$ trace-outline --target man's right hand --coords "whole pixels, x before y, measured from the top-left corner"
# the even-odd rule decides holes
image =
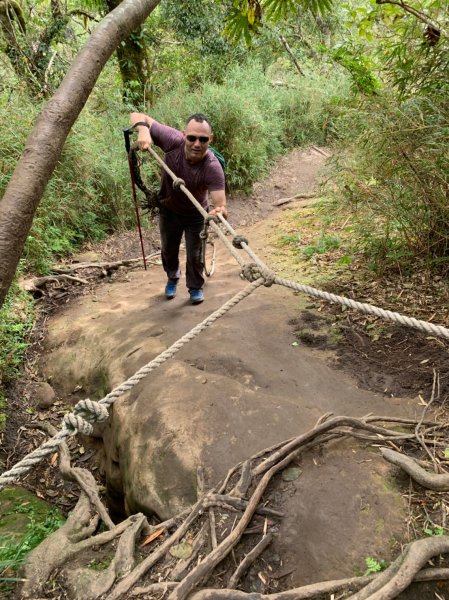
[[[143,151],[148,150],[152,143],[150,132],[148,128],[143,126],[138,126],[138,136],[137,140],[138,150]]]
[[[137,144],[139,150],[148,150],[152,142],[150,132],[150,128],[155,119],[143,113],[136,113],[134,112],[130,114],[130,121],[132,126],[137,125],[136,127],[138,133]],[[148,124],[146,125],[138,125],[136,124],[140,122]]]

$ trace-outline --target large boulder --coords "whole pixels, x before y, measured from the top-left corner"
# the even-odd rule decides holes
[[[296,399],[277,396],[244,384],[232,376],[202,371],[194,366],[178,361],[171,361],[153,375],[150,383],[143,381],[126,400],[116,402],[112,418],[103,435],[107,460],[106,471],[109,491],[114,498],[125,498],[125,508],[128,515],[135,512],[154,513],[164,520],[195,502],[197,491],[197,468],[204,468],[207,485],[212,486],[225,476],[229,468],[260,450],[303,431],[313,416],[318,416],[316,409],[304,409]],[[226,365],[226,357],[215,355],[216,362]]]
[[[286,289],[275,287],[260,289],[192,341],[113,404],[110,417],[101,433],[104,444],[104,474],[113,512],[124,514],[140,511],[166,519],[195,502],[197,495],[197,468],[203,467],[209,488],[221,480],[232,466],[264,448],[311,429],[321,415],[330,411],[341,415],[362,416],[369,413],[411,416],[413,412],[409,401],[383,397],[357,388],[355,382],[342,372],[331,369],[320,354],[301,345],[293,334],[291,321],[306,304]],[[47,353],[42,365],[45,376],[50,376],[59,397],[65,393],[73,399],[87,396],[97,399],[132,375],[220,306],[245,283],[238,280],[235,267],[222,262],[220,269],[206,289],[206,302],[192,307],[181,285],[175,299],[168,302],[163,298],[164,278],[159,270],[130,273],[127,280],[98,288],[94,297],[87,297],[52,319],[47,340]],[[322,555],[320,543],[325,543],[330,554],[340,554],[331,570],[345,573],[352,568],[338,538],[330,541],[327,533],[339,519],[350,528],[352,520],[358,519],[357,544],[373,556],[381,544],[371,533],[380,519],[385,523],[385,531],[397,532],[395,523],[403,523],[400,507],[384,495],[383,483],[371,467],[352,471],[349,456],[358,457],[357,450],[348,450],[347,469],[338,480],[338,489],[328,481],[328,470],[317,468],[305,480],[311,498],[320,496],[319,517],[307,543],[316,548],[316,561],[310,564],[310,578]],[[345,480],[356,486],[375,499],[377,490],[383,501],[371,503],[371,513],[348,514],[347,507],[352,499],[344,497]],[[296,495],[286,508],[291,523],[306,522],[314,506]],[[301,531],[291,527],[290,545],[300,544]],[[363,511],[363,505],[352,502],[352,511]],[[336,502],[336,493],[342,495],[342,502]],[[325,448],[331,458],[335,450]],[[345,465],[346,461],[340,456],[338,464]],[[376,455],[376,465],[383,460]]]
[[[128,512],[140,511],[166,518],[196,500],[196,468],[204,467],[210,487],[218,482],[231,466],[263,448],[310,429],[322,414],[329,411],[357,416],[372,412],[396,414],[404,409],[407,402],[383,398],[357,388],[354,382],[341,372],[330,369],[318,354],[298,344],[289,323],[301,307],[298,298],[283,288],[260,289],[188,344],[160,368],[153,371],[125,396],[115,401],[109,422],[103,427],[105,477],[114,508]],[[225,301],[244,283],[235,278],[235,269],[223,269],[207,289],[206,303],[193,307],[182,301],[182,289],[170,303],[159,295],[151,295],[153,288],[164,289],[160,272],[155,272],[161,281],[147,280],[142,272],[129,274],[128,281],[100,287],[95,294],[52,320],[47,341],[47,356],[41,367],[61,396],[74,400],[87,396],[97,399],[132,375],[142,366],[168,347]]]

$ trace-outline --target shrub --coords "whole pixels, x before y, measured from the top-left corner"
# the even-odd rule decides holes
[[[418,258],[432,268],[449,270],[449,236],[447,230],[449,215],[448,191],[449,187],[449,158],[446,151],[449,141],[449,104],[446,98],[432,99],[424,95],[418,95],[413,98],[402,100],[386,98],[364,103],[358,113],[352,115],[351,126],[346,128],[346,141],[351,141],[351,151],[346,153],[338,168],[341,189],[345,198],[354,210],[358,224],[359,237],[378,269],[393,263],[412,266],[413,259]]]

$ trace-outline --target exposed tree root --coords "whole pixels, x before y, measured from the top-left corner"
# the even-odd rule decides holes
[[[65,477],[76,481],[83,490],[77,505],[64,526],[34,550],[26,567],[27,582],[24,587],[24,597],[36,597],[44,592],[46,580],[53,571],[63,567],[64,585],[75,600],[98,598],[106,594],[107,600],[119,600],[130,595],[171,600],[283,600],[318,599],[320,595],[340,592],[352,600],[392,600],[414,581],[449,579],[449,569],[421,570],[431,558],[449,553],[449,536],[435,536],[411,543],[386,571],[376,575],[317,583],[292,590],[268,594],[248,593],[234,589],[244,573],[258,558],[273,538],[268,519],[282,519],[282,512],[266,505],[266,489],[273,477],[300,455],[333,440],[353,438],[401,449],[404,443],[416,450],[423,452],[423,439],[432,443],[428,447],[447,446],[446,432],[431,422],[405,420],[371,416],[360,419],[326,415],[308,432],[258,453],[229,470],[223,482],[208,492],[204,492],[204,479],[198,476],[198,501],[193,507],[162,523],[150,526],[143,515],[135,515],[116,527],[110,520],[96,490],[95,480],[81,469],[71,467],[66,448],[61,452],[61,470]],[[211,589],[206,587],[217,567],[236,547],[244,533],[255,530],[252,520],[256,514],[266,515],[265,526],[257,525],[264,535],[257,545],[239,560],[239,566],[230,577],[227,589]],[[435,477],[441,482],[445,476],[427,472],[412,459],[392,449],[380,448],[384,458],[402,468],[422,485],[439,490],[449,487],[434,487]],[[80,562],[82,550],[109,543],[107,552],[114,557],[106,570],[98,574],[85,567],[69,567],[74,557]],[[134,566],[134,557],[141,533],[148,535],[159,530],[165,531],[138,551],[144,557]],[[190,555],[175,562],[169,553],[173,547],[186,539],[190,541]],[[110,530],[95,535],[100,517]],[[218,523],[232,515],[232,528],[218,527]],[[401,425],[401,432],[379,425],[389,423]],[[149,585],[141,586],[144,579]],[[411,433],[403,433],[406,427]]]
[[[430,473],[420,466],[417,463],[414,459],[405,455],[390,449],[382,448],[381,452],[384,459],[393,464],[400,467],[404,471],[416,482],[427,489],[435,491],[449,491],[449,473],[440,474],[434,473]]]
[[[130,559],[134,554],[135,538],[147,519],[142,515],[133,515],[126,520],[115,526],[100,499],[97,486],[94,477],[85,469],[71,466],[69,450],[66,444],[62,443],[60,447],[60,469],[65,479],[77,482],[81,489],[81,494],[75,507],[62,527],[47,538],[34,550],[29,554],[25,567],[25,573],[26,581],[23,587],[22,594],[24,598],[36,598],[38,593],[42,592],[52,572],[62,567],[68,562],[91,547],[104,545],[109,543],[126,532],[130,528],[132,539],[132,544],[129,540],[129,534],[123,536],[119,543],[116,556],[112,565],[115,569],[114,576],[110,578],[110,583],[106,590],[106,580],[104,583],[105,591],[110,588],[119,572],[123,572],[125,564],[130,571]],[[101,518],[110,530],[95,535]],[[54,427],[49,424],[40,424],[40,428],[45,429],[50,435],[54,435],[56,431]],[[86,595],[82,598],[91,597]]]
[[[271,533],[266,534],[268,535],[264,535],[257,545],[255,546],[251,552],[247,554],[236,570],[232,575],[228,583],[228,587],[232,589],[236,587],[239,581],[243,575],[258,557],[272,541],[273,537]]]
[[[139,515],[134,515],[134,522],[130,524],[120,537],[114,557],[110,565],[106,570],[98,572],[95,577],[92,577],[92,569],[86,568],[77,569],[66,573],[67,584],[73,598],[77,600],[95,600],[110,590],[116,579],[130,572],[135,563],[134,552],[136,541],[145,520],[145,516],[141,514]]]
[[[223,589],[205,589],[195,592],[189,596],[188,600],[313,600],[319,598],[324,594],[333,594],[343,591],[356,591],[376,579],[376,574],[367,576],[328,581],[312,584],[286,591],[268,594],[250,593],[229,588]],[[428,568],[418,572],[412,582],[429,582],[444,581],[449,579],[449,569]],[[144,587],[135,587],[131,596],[136,596],[167,592],[175,588],[177,584],[173,582],[154,584]]]

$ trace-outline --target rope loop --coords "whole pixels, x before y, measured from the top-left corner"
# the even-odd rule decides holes
[[[179,178],[175,178],[173,181],[173,189],[177,190],[180,189],[181,185],[184,185],[185,187],[185,182],[183,179]]]
[[[241,274],[244,278],[251,282],[253,282],[262,277],[265,281],[264,286],[271,287],[275,281],[276,276],[274,272],[267,268],[263,268],[255,263],[247,263],[243,268]]]
[[[92,423],[108,420],[109,414],[107,407],[98,402],[92,401],[88,398],[77,403],[74,408],[72,413],[70,413],[64,417],[63,423],[67,429],[74,433],[78,431],[87,435],[91,434],[93,430]]]
[[[249,242],[247,238],[241,235],[237,235],[233,238],[232,242],[233,246],[239,249],[242,249],[242,243],[244,243],[249,246]]]
[[[69,413],[64,416],[63,421],[63,425],[65,429],[69,430],[72,435],[78,432],[86,435],[90,435],[93,431],[93,426],[85,420],[80,416],[78,416],[73,413]]]

